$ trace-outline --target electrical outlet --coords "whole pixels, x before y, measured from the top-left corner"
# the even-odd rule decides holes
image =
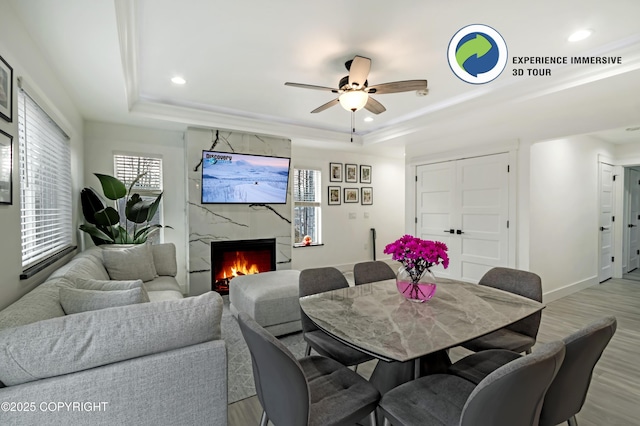
[[[364,250],[368,250],[368,245],[366,242],[364,245]]]
[[[364,212],[364,218],[367,219],[369,218],[369,212]]]
[[[357,214],[354,212],[349,212],[349,219],[355,219],[357,218]]]

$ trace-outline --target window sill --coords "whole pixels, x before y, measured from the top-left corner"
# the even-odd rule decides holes
[[[37,273],[41,271],[50,266],[70,253],[77,249],[77,246],[70,246],[56,253],[36,264],[24,270],[20,276],[20,280],[24,280],[29,278],[33,276]]]
[[[300,244],[295,244],[294,243],[293,248],[300,248],[313,247],[322,246],[325,244],[319,243],[313,243],[308,245]]]

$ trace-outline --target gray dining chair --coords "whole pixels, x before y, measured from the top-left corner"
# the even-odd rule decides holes
[[[368,261],[355,264],[353,269],[355,286],[368,283],[396,278],[396,274],[388,264],[382,261]]]
[[[528,354],[500,367],[487,376],[477,385],[461,377],[450,374],[436,374],[420,378],[401,385],[386,393],[382,398],[379,405],[385,418],[384,426],[435,425],[485,426],[529,426],[538,425],[544,395],[560,367],[565,354],[565,348],[561,340],[543,345],[532,354]]]
[[[492,349],[505,349],[513,351],[531,353],[531,347],[535,344],[542,313],[539,311],[523,319],[503,328],[488,334],[463,343],[463,347],[475,352]],[[542,288],[540,276],[531,272],[501,267],[495,267],[488,271],[480,280],[478,284],[495,288],[529,298],[538,302],[542,302]]]
[[[242,312],[238,316],[238,323],[251,355],[256,392],[263,409],[260,426],[266,426],[269,420],[277,426],[316,426],[354,424],[368,416],[372,426],[376,426],[376,408],[380,398],[379,392],[365,379],[353,371],[332,359],[320,356],[303,357],[297,361],[293,355],[281,342],[268,332],[246,313]]]
[[[565,422],[572,426],[577,426],[576,414],[580,412],[585,402],[594,369],[604,350],[615,333],[617,326],[617,319],[611,315],[592,322],[563,339],[566,349],[564,362],[546,394],[540,419],[540,426],[552,426]],[[449,368],[449,372],[473,382],[477,383],[500,366],[520,357],[520,354],[505,350],[491,350],[476,353],[468,356],[455,363]]]
[[[373,359],[373,357],[338,341],[317,327],[301,308],[301,319],[303,338],[307,342],[307,346],[305,355],[310,355],[312,348],[321,355],[331,358],[347,366],[354,366]],[[322,267],[302,270],[299,277],[299,296],[302,297],[332,290],[349,287],[347,280],[341,272],[335,268],[331,267]]]

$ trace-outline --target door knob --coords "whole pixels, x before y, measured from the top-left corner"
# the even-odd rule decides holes
[[[456,230],[456,234],[458,234],[459,235],[465,233],[461,230]]]
[[[632,223],[628,224],[629,229],[630,228],[635,227],[638,225],[630,224]]]
[[[609,228],[610,227],[605,227],[601,226],[600,229],[600,231],[608,230]]]
[[[445,233],[455,234],[453,233],[455,232],[454,229],[450,229],[448,230],[444,230]]]

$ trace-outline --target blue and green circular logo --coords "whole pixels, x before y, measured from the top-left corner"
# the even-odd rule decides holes
[[[492,81],[500,75],[506,66],[508,58],[507,46],[501,35],[491,27],[480,24],[473,24],[460,29],[452,38],[447,51],[449,64],[453,72],[463,81],[473,84],[482,84]]]

